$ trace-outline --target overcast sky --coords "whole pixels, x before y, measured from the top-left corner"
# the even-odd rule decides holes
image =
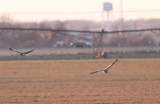
[[[112,20],[119,18],[120,18],[120,13],[117,11],[120,11],[120,0],[0,0],[0,15],[2,15],[5,13],[18,20],[27,20],[25,21],[34,20],[36,21],[41,20],[53,19],[60,20],[67,20],[78,19],[93,20],[100,21],[102,18],[102,4],[105,2],[109,2],[113,3],[113,12],[109,13]],[[159,18],[160,16],[160,11],[154,11],[156,10],[160,10],[160,0],[122,0],[123,2],[124,19],[128,19],[147,18]],[[143,12],[138,12],[140,10]],[[147,10],[151,10],[152,11],[147,11]],[[128,11],[132,11],[133,12],[128,12]]]

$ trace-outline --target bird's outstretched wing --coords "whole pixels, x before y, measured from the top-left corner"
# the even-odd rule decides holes
[[[31,50],[23,53],[26,54],[27,54],[32,52],[36,49],[33,49]]]
[[[100,71],[95,71],[90,73],[90,74],[94,74],[101,71],[105,71],[103,70],[98,70]]]
[[[11,51],[15,51],[13,52],[22,53],[14,49],[10,48],[8,49]]]
[[[90,73],[90,74],[94,74],[98,72],[107,70],[113,66],[117,61],[118,63],[118,59],[116,59],[113,63],[108,66],[103,70],[95,71]]]
[[[113,63],[106,67],[105,70],[107,70],[113,66],[117,61],[118,63],[118,59],[116,59]]]

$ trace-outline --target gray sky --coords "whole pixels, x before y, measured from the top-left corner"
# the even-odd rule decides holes
[[[120,8],[120,0],[0,0],[0,7],[1,7],[0,11],[1,15],[5,14],[9,15],[14,18],[12,19],[23,21],[32,21],[49,20],[53,19],[58,20],[68,20],[79,19],[101,21],[102,17],[102,4],[105,2],[109,2],[113,3],[113,10],[110,14],[110,18],[113,20],[120,18],[120,12],[119,14]],[[146,19],[151,18],[159,18],[160,16],[160,11],[154,11],[156,10],[160,10],[160,0],[121,0],[123,1],[124,19],[133,19],[142,18]]]

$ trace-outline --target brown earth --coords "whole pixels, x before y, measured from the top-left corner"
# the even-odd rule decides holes
[[[109,71],[108,76],[101,72],[91,75],[90,72],[102,69],[108,65],[113,62],[113,59],[99,59],[97,60],[69,60],[31,61],[0,61],[0,104],[160,104],[160,59],[120,59]]]

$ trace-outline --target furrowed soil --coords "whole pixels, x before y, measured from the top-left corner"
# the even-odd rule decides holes
[[[21,61],[0,61],[0,104],[160,104],[160,59],[119,59],[119,62],[109,69],[109,73],[106,75],[102,72],[95,74],[90,74],[90,72],[98,70],[103,69],[114,61],[114,59],[100,59],[96,60],[57,60]]]

